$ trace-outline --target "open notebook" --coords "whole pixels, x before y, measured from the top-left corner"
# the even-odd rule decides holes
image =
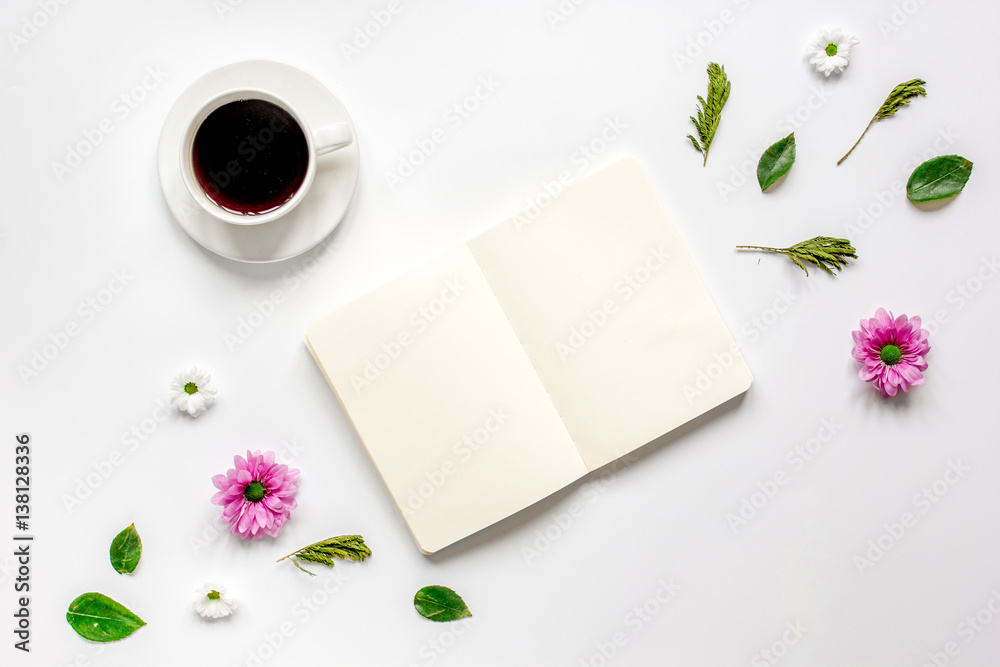
[[[453,250],[308,325],[306,343],[351,420],[422,552],[432,553],[521,510],[597,468],[620,457],[748,389],[752,377],[640,165],[626,158],[570,187],[540,207],[503,222]]]

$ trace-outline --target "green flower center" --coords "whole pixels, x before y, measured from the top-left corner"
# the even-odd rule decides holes
[[[831,57],[837,55],[838,52],[838,48],[836,44],[831,43],[827,45],[825,50],[826,54]]]
[[[246,500],[252,503],[260,502],[266,496],[266,491],[264,485],[258,481],[253,481],[246,485],[244,492],[244,496]]]
[[[899,347],[892,344],[888,344],[883,347],[880,352],[880,360],[887,365],[892,366],[898,364],[902,358],[902,353]]]
[[[187,394],[192,395],[198,392],[198,386],[193,382],[189,382],[184,385],[184,390]]]
[[[210,600],[216,600],[220,599],[220,594],[217,590],[212,590],[207,594],[207,598]]]

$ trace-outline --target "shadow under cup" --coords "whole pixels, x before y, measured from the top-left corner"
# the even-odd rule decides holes
[[[248,91],[234,99],[224,100],[204,117],[194,134],[190,150],[192,175],[201,191],[210,202],[232,216],[246,216],[245,222],[251,224],[264,221],[259,217],[277,211],[291,202],[306,182],[309,171],[312,149],[304,128],[290,111],[275,100],[264,99]]]

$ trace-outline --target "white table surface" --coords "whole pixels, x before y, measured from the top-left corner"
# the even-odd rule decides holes
[[[10,0],[2,6],[0,275],[2,279],[0,518],[0,612],[4,665],[361,665],[798,665],[843,667],[995,664],[1000,646],[1000,558],[996,388],[1000,231],[996,224],[997,4],[985,1],[773,2],[371,2],[357,3],[179,0],[155,3]],[[368,457],[301,341],[306,323],[517,212],[564,170],[579,179],[624,156],[635,156],[647,170],[756,377],[747,397],[643,450],[626,469],[596,475],[431,558],[419,554]],[[357,123],[362,169],[355,204],[326,247],[275,265],[241,265],[204,251],[173,221],[159,190],[155,162],[158,132],[175,98],[199,75],[222,64],[252,58],[278,59],[311,72],[339,95]],[[298,507],[278,538],[250,544],[217,531],[210,479],[246,449],[275,449],[302,471]],[[880,305],[934,322],[925,385],[889,402],[859,380],[849,332]],[[14,650],[14,435],[32,434],[31,655]],[[937,211],[921,211],[894,192],[922,158],[956,152],[976,162],[966,192]],[[123,642],[102,646],[79,639],[63,619],[71,599],[98,590],[132,607],[149,625]],[[736,244],[786,245],[820,234],[851,237],[861,258],[835,278],[814,270],[808,278],[782,257],[737,253]],[[724,63],[734,86],[706,167],[685,138],[709,61]],[[355,531],[367,537],[375,557],[311,578],[274,558],[321,538]],[[158,407],[174,374],[191,364],[208,368],[220,392],[217,405],[197,420]],[[827,80],[804,63],[803,48],[822,27],[840,25],[862,38],[848,71]],[[410,605],[414,591],[427,584],[446,584],[464,595],[474,621],[441,626],[419,618]],[[799,157],[787,180],[771,194],[759,193],[750,157],[794,128]],[[895,84],[918,76],[927,80],[928,95],[875,126],[843,166],[835,165]],[[190,596],[205,580],[227,584],[240,604],[224,622],[206,623],[191,611]],[[107,562],[109,541],[132,521],[142,534],[145,555],[133,576],[119,576]],[[450,129],[423,165],[393,191],[384,175],[438,126]],[[105,118],[114,128],[78,168],[59,179],[51,166]],[[81,329],[37,376],[24,381],[17,370],[71,322]],[[244,343],[230,349],[225,339],[276,289],[285,299]],[[736,531],[727,517],[778,473],[786,482]],[[446,112],[474,92],[482,76],[497,86],[457,127],[446,123]],[[113,105],[142,81],[150,67],[164,75],[125,118]],[[365,48],[347,58],[343,45],[391,7],[397,11]],[[98,314],[79,304],[100,296],[118,271],[128,282]],[[879,538],[890,549],[868,568],[857,565]],[[820,435],[829,440],[807,461],[793,453]],[[611,143],[598,141],[608,122],[621,127]],[[919,497],[936,483],[942,497]]]

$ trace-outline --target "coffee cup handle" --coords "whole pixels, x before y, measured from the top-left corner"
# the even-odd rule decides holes
[[[323,155],[340,149],[350,145],[353,141],[353,136],[352,129],[349,123],[343,122],[340,122],[318,128],[313,130],[313,141],[317,155]]]

